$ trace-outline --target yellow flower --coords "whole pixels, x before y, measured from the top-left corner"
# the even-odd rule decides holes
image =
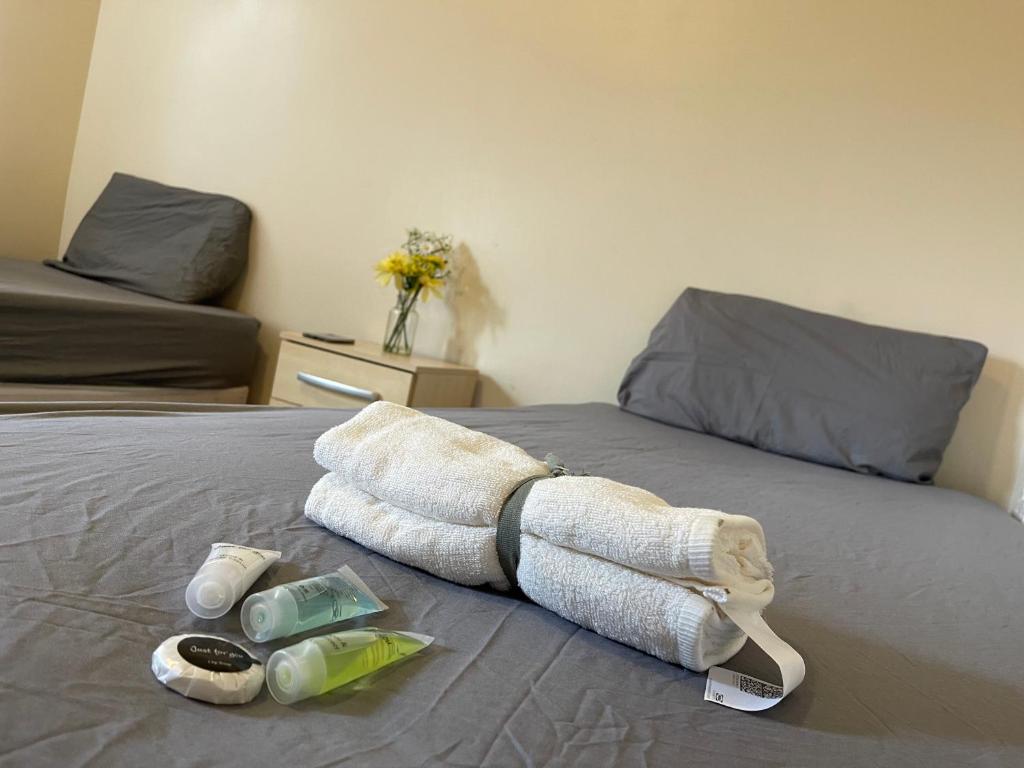
[[[432,296],[441,296],[440,289],[443,285],[445,279],[428,274],[424,274],[419,277],[419,282],[422,289],[423,300],[426,301]]]
[[[450,239],[440,238],[432,234],[411,230],[406,244],[400,249],[393,252],[376,264],[377,279],[382,285],[386,286],[392,283],[400,293],[414,292],[414,296],[422,295],[425,301],[431,296],[440,296],[445,280],[449,275],[449,262],[446,256],[451,250]],[[432,251],[425,254],[424,250]]]
[[[447,260],[441,255],[433,254],[435,255],[425,255],[421,257],[423,261],[427,263],[435,271],[443,271],[447,266]]]
[[[383,285],[387,285],[394,278],[398,286],[400,277],[412,275],[412,263],[406,254],[400,251],[396,251],[391,254],[377,263],[376,268],[378,281]]]

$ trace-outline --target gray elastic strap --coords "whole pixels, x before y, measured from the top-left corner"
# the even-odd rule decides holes
[[[514,488],[503,504],[498,519],[496,533],[496,547],[500,566],[511,587],[515,588],[519,585],[516,576],[520,559],[521,516],[526,499],[535,482],[552,477],[552,475],[537,475],[525,479]]]

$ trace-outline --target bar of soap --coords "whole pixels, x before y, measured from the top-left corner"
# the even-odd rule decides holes
[[[265,674],[263,664],[240,646],[226,639],[211,635],[190,634],[172,636],[166,640],[153,652],[151,667],[154,674],[161,683],[184,696],[216,704],[238,704],[250,701],[258,694],[263,685]]]

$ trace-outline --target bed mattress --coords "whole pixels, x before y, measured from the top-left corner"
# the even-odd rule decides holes
[[[122,289],[54,269],[40,263],[0,258],[0,382],[64,384],[127,385],[194,388],[222,388],[248,385],[258,348],[256,340],[259,321],[234,311],[214,306],[182,304]]]
[[[311,458],[314,437],[348,417],[345,411],[197,408],[194,413],[118,410],[11,414],[0,418],[0,763],[11,765],[162,765],[581,766],[822,765],[985,766],[1024,764],[1024,677],[1018,644],[1024,633],[1024,527],[987,502],[956,492],[872,477],[786,458],[626,414],[606,404],[446,412],[444,416],[519,444],[536,456],[551,451],[591,472],[650,489],[677,505],[706,506],[754,516],[763,523],[776,569],[777,595],[765,617],[807,660],[806,682],[767,713],[752,716],[703,701],[705,678],[595,635],[527,602],[488,591],[459,587],[393,562],[317,527],[303,517],[303,500],[322,471]],[[257,588],[350,565],[391,608],[373,623],[434,635],[435,646],[371,682],[287,707],[276,704],[265,690],[250,704],[220,708],[185,699],[158,684],[148,668],[151,651],[169,635],[201,630],[243,639],[236,609],[220,620],[199,621],[184,606],[184,588],[216,540],[282,550],[283,560],[257,583]],[[726,666],[756,672],[765,662],[750,643]],[[295,641],[286,639],[255,647],[259,656]]]

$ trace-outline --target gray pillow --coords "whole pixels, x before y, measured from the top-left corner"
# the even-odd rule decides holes
[[[180,302],[197,303],[215,298],[225,292],[240,275],[247,261],[251,213],[244,203],[229,197],[178,188],[116,172],[74,233],[63,261],[45,261],[50,266],[127,289]]]
[[[653,330],[647,348],[630,365],[618,391],[620,406],[626,411],[677,426],[743,442],[765,450],[825,464],[920,483],[931,482],[985,360],[987,348],[975,342],[874,326],[756,298],[688,288]]]

